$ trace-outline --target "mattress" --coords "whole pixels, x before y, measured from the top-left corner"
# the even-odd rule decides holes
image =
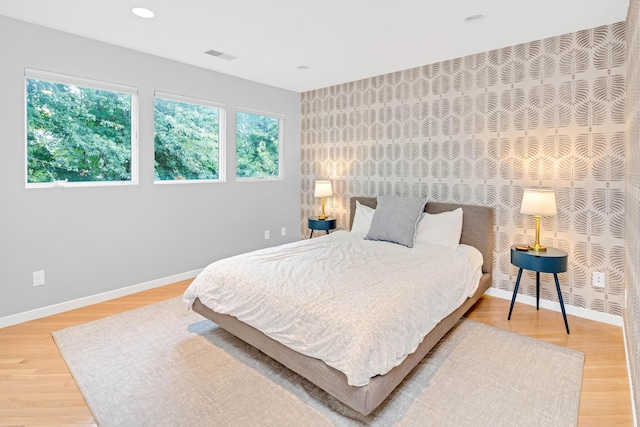
[[[325,236],[243,254],[212,263],[194,280],[185,293],[185,303],[189,308],[197,298],[206,306],[219,313],[233,316],[293,350],[322,361],[345,374],[349,385],[364,386],[376,375],[383,375],[399,364],[414,351],[428,332],[475,291],[481,274],[482,256],[477,249],[463,244],[453,249],[429,245],[419,245],[411,249],[391,243],[364,240],[362,235],[340,231]]]

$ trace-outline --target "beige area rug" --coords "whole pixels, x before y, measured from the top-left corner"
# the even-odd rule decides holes
[[[309,382],[195,313],[184,309],[180,297],[53,333],[56,342],[98,424],[104,426],[346,426],[357,425],[390,426],[576,426],[581,387],[584,354],[468,320],[461,321],[429,354],[378,409],[366,418],[339,402]]]

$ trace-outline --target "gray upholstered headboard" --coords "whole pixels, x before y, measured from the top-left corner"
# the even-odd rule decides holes
[[[436,202],[428,201],[425,207],[425,211],[429,213],[439,213],[456,209],[460,206],[463,210],[463,225],[461,239],[460,243],[476,247],[482,253],[484,261],[482,269],[484,273],[492,274],[493,258],[493,240],[494,236],[493,227],[493,208],[484,206],[455,204],[451,203]],[[364,205],[375,208],[378,200],[374,197],[352,197],[350,201],[350,226],[353,222],[356,208],[356,200]]]

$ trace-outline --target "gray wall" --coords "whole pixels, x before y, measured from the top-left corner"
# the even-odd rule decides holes
[[[11,19],[0,17],[0,208],[0,318],[11,315],[198,269],[217,259],[234,254],[299,239],[299,170],[300,98],[298,93],[279,89]],[[25,132],[24,67],[139,87],[140,117],[139,143],[140,185],[90,188],[25,189]],[[227,105],[227,183],[155,185],[153,181],[153,90],[168,92],[220,102]],[[235,107],[247,107],[285,115],[284,179],[280,181],[235,182]],[[46,270],[46,284],[41,287],[32,287],[32,271]],[[271,240],[264,240],[265,229],[271,229]],[[283,225],[288,231],[286,238],[279,235]]]

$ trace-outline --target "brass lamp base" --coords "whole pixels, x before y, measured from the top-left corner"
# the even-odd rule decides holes
[[[540,215],[535,215],[536,227],[536,236],[535,243],[532,245],[528,246],[530,250],[540,252],[544,252],[548,249],[547,248],[541,245],[540,242]]]
[[[547,248],[538,244],[533,244],[535,245],[528,245],[529,250],[540,252],[544,252],[547,251]]]
[[[329,217],[325,214],[325,208],[324,210],[325,204],[325,199],[323,196],[321,199],[322,213],[318,216],[318,220],[325,220]]]

